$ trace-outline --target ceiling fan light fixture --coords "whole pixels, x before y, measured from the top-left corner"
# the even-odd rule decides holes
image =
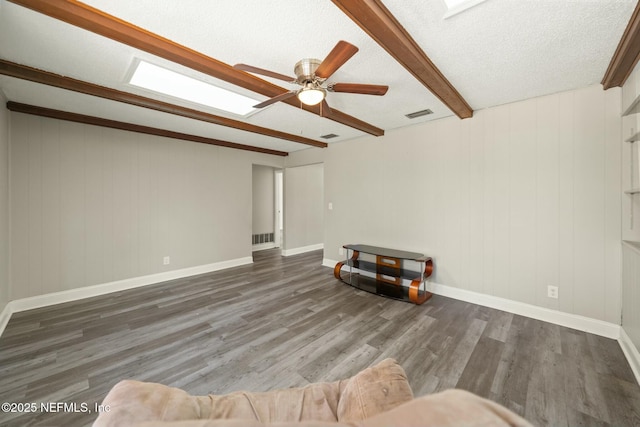
[[[297,93],[297,97],[303,104],[312,106],[318,104],[324,100],[326,93],[326,91],[322,88],[309,83]]]

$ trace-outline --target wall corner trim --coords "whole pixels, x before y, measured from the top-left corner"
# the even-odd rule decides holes
[[[630,338],[625,331],[622,326],[620,329],[620,336],[618,341],[627,360],[636,378],[636,382],[640,385],[640,353],[633,343]]]
[[[187,268],[131,278],[100,284],[30,297],[10,301],[0,314],[0,336],[4,331],[13,313],[34,309],[46,306],[64,303],[125,290],[139,287],[151,285],[182,278],[254,263],[252,256],[240,258]]]

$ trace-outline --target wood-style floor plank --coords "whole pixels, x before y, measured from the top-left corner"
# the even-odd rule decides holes
[[[110,388],[121,379],[130,378],[183,388],[192,394],[223,393],[241,389],[262,391],[346,378],[386,357],[395,357],[405,368],[416,396],[455,387],[466,389],[505,405],[540,426],[640,426],[640,389],[616,341],[501,311],[437,296],[420,306],[376,296],[344,285],[333,277],[332,269],[321,266],[322,251],[283,258],[276,249],[254,253],[254,264],[15,314],[0,339],[0,402],[33,402],[100,403]],[[32,414],[0,413],[1,426],[90,426],[96,413],[37,413]]]

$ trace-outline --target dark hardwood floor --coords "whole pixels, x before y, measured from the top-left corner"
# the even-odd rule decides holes
[[[512,314],[438,296],[419,306],[380,297],[353,289],[334,279],[331,268],[321,267],[321,251],[281,259],[276,249],[254,253],[255,264],[64,304],[14,314],[0,340],[0,402],[27,403],[58,402],[88,406],[92,411],[116,382],[126,378],[157,382],[185,389],[192,394],[224,393],[240,389],[261,391],[345,378],[386,357],[395,357],[406,370],[416,396],[455,387],[466,389],[505,405],[539,426],[640,426],[640,389],[616,341]],[[41,412],[39,405],[36,413],[0,413],[0,426],[90,426],[96,413]]]

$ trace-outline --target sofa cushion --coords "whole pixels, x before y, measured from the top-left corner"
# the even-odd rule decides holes
[[[340,395],[340,382],[333,383],[314,383],[304,387],[274,390],[267,392],[253,392],[239,391],[224,395],[208,395],[207,411],[201,414],[200,419],[229,419],[233,418],[269,422],[300,421],[312,420],[337,421],[337,411]]]
[[[169,421],[228,419],[254,420],[261,422],[300,421],[317,419],[333,422],[337,421],[337,408],[341,390],[345,388],[346,380],[329,383],[315,383],[304,387],[285,389],[259,393],[240,391],[222,395],[193,396],[180,389],[159,384],[128,380],[123,380],[114,386],[103,401],[103,405],[109,407],[109,412],[101,412],[93,427],[111,427],[129,425],[137,422],[150,421],[154,422]]]
[[[308,427],[533,427],[527,421],[502,406],[468,392],[460,390],[448,390],[448,391],[420,397],[388,411],[380,413],[370,418],[358,421],[333,423],[321,421],[263,423],[259,421],[230,419],[135,424],[135,427]]]
[[[501,405],[466,391],[457,389],[453,389],[416,398],[389,411],[383,412],[364,420],[348,424],[360,427],[489,427],[532,427],[532,425],[524,419]],[[205,426],[209,427],[228,427],[226,426]]]
[[[126,422],[228,419],[232,418],[265,422],[303,421],[314,420],[333,422],[341,420],[359,420],[394,407],[411,399],[412,395],[404,370],[392,359],[386,359],[375,366],[368,368],[349,379],[328,383],[315,383],[304,387],[260,392],[240,391],[223,395],[193,396],[180,389],[157,384],[130,380],[124,380],[114,386],[102,403],[110,407],[110,412],[101,413],[93,426],[100,427],[121,425]]]
[[[375,366],[365,369],[348,380],[339,402],[337,416],[339,422],[359,421],[387,411],[413,399],[413,394],[403,368],[393,359],[386,359]]]
[[[303,387],[259,393],[237,392],[224,395],[192,396],[182,390],[158,384],[127,380],[122,381],[112,388],[103,402],[110,410],[99,414],[94,427],[268,427],[352,427],[437,426],[441,427],[454,426],[530,426],[526,421],[501,406],[467,392],[457,390],[425,396],[414,399],[404,370],[393,359],[386,359],[375,366],[368,368],[349,379],[330,383],[316,383]]]

